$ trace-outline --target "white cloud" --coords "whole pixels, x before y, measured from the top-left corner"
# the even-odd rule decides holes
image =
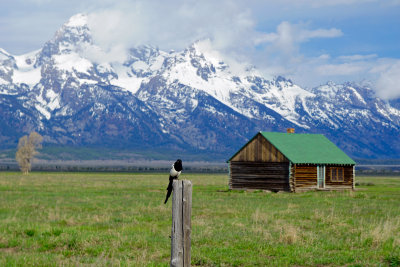
[[[328,29],[320,29],[312,30],[306,29],[307,24],[292,24],[286,21],[284,21],[277,26],[277,31],[274,33],[267,33],[262,35],[256,39],[256,44],[269,43],[273,43],[287,45],[292,45],[296,43],[301,43],[306,42],[313,38],[330,38],[339,37],[343,35],[342,30],[334,28]]]
[[[107,63],[120,62],[124,62],[127,58],[128,54],[127,53],[127,49],[124,45],[120,44],[115,44],[115,45],[105,50],[103,50],[105,49],[95,45],[81,46],[79,51],[80,55],[96,63],[100,64]]]
[[[293,68],[287,76],[296,82],[303,86],[309,87],[313,87],[319,84],[324,84],[328,81],[334,81],[337,83],[352,81],[358,82],[366,80],[371,81],[378,97],[385,99],[392,99],[400,97],[400,59],[382,58],[370,55],[365,56],[357,55],[341,56],[334,58],[325,54],[318,57],[310,58],[303,58],[302,62]]]
[[[339,37],[343,35],[342,31],[338,29],[334,28],[330,28],[332,29],[325,29],[309,30],[305,30],[301,32],[300,36],[300,40],[305,41],[307,41],[312,38],[330,38]]]
[[[331,58],[332,57],[328,54],[323,54],[319,56],[318,59],[323,60],[327,60]]]
[[[316,69],[317,73],[324,76],[337,76],[339,75],[350,76],[358,74],[363,71],[365,71],[365,67],[359,64],[351,63],[343,63],[341,64],[328,64],[317,66]]]
[[[46,4],[51,2],[53,0],[29,0],[26,2],[30,2],[35,4],[40,5]]]
[[[281,75],[290,77],[302,83],[301,85],[312,86],[308,78],[315,79],[318,72],[316,68],[323,64],[328,64],[331,59],[330,55],[325,53],[313,58],[308,58],[301,53],[301,48],[304,43],[310,42],[316,38],[334,38],[342,36],[343,32],[339,29],[335,28],[325,29],[321,28],[315,29],[311,29],[309,23],[302,23],[294,24],[283,20],[277,27],[275,32],[269,33],[261,33],[255,40],[255,44],[262,48],[255,52],[254,63],[266,73],[276,76]],[[314,81],[314,85],[318,81]]]
[[[286,21],[279,23],[276,32],[272,33],[266,33],[258,37],[255,41],[256,45],[260,45],[264,44],[266,49],[270,53],[278,53],[282,55],[284,60],[290,58],[294,59],[299,57],[300,44],[307,42],[314,38],[330,38],[339,37],[343,35],[342,31],[338,29],[334,28],[328,29],[319,29],[313,30],[307,29],[308,25],[303,23],[296,24],[292,24]]]
[[[144,44],[157,46],[164,50],[172,49],[177,50],[183,49],[198,39],[210,38],[216,48],[222,50],[236,46],[251,45],[252,36],[257,34],[254,28],[254,22],[249,11],[234,3],[226,0],[217,2],[209,0],[203,1],[147,1],[141,0],[136,2],[123,1],[105,9],[91,13],[89,20],[89,26],[92,30],[94,39],[102,48],[109,49],[117,42],[122,43],[127,47],[135,46]]]
[[[400,60],[399,60],[394,64],[392,65],[386,70],[381,73],[376,83],[377,91],[378,96],[384,99],[390,99],[399,98],[400,96]]]
[[[366,60],[375,59],[379,56],[376,54],[362,55],[356,54],[358,55],[354,55],[340,56],[338,58],[339,60],[348,61],[357,61]]]
[[[379,2],[379,0],[327,0],[323,1],[319,0],[283,0],[282,2],[295,5],[298,6],[307,6],[315,8],[323,7],[342,6],[347,5],[345,6],[360,4],[364,4],[374,2]],[[395,1],[397,0],[393,0],[391,1]]]

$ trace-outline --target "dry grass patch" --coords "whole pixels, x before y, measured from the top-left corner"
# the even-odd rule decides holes
[[[260,210],[261,209],[257,208],[256,209],[253,213],[251,219],[252,217],[253,222],[255,225],[262,224],[268,224],[269,220],[269,214],[268,216],[267,212],[260,211]]]
[[[279,241],[283,243],[290,244],[296,244],[301,241],[300,233],[298,228],[294,226],[289,224],[290,225],[285,225],[281,227],[280,232]]]
[[[271,229],[267,226],[269,225],[255,225],[251,227],[252,232],[258,237],[260,237],[265,241],[271,241],[272,239]],[[245,227],[242,227],[242,229],[245,229]]]
[[[369,235],[372,239],[372,243],[374,247],[377,247],[381,245],[387,241],[392,238],[396,243],[399,240],[400,236],[400,215],[399,217],[393,218],[387,218],[383,220],[382,220],[370,230]]]
[[[256,209],[252,214],[251,216],[252,224],[250,229],[255,235],[260,237],[264,240],[269,241],[267,240],[271,240],[272,236],[271,232],[270,217],[267,212],[263,211],[260,210],[260,208],[256,208]],[[245,228],[245,225],[242,224],[242,228]]]

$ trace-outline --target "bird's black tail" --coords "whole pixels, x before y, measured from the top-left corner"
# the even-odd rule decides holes
[[[172,192],[173,188],[173,177],[170,176],[169,181],[169,183],[167,189],[167,193],[166,198],[164,204],[166,204]]]

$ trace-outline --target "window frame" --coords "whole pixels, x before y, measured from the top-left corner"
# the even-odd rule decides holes
[[[331,167],[330,170],[330,178],[331,182],[344,182],[344,167]],[[339,176],[339,169],[341,173],[341,176]]]

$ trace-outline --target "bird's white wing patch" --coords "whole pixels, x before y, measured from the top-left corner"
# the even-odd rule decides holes
[[[173,167],[172,167],[170,171],[170,175],[173,177],[175,177],[179,176],[181,172],[176,171]]]

